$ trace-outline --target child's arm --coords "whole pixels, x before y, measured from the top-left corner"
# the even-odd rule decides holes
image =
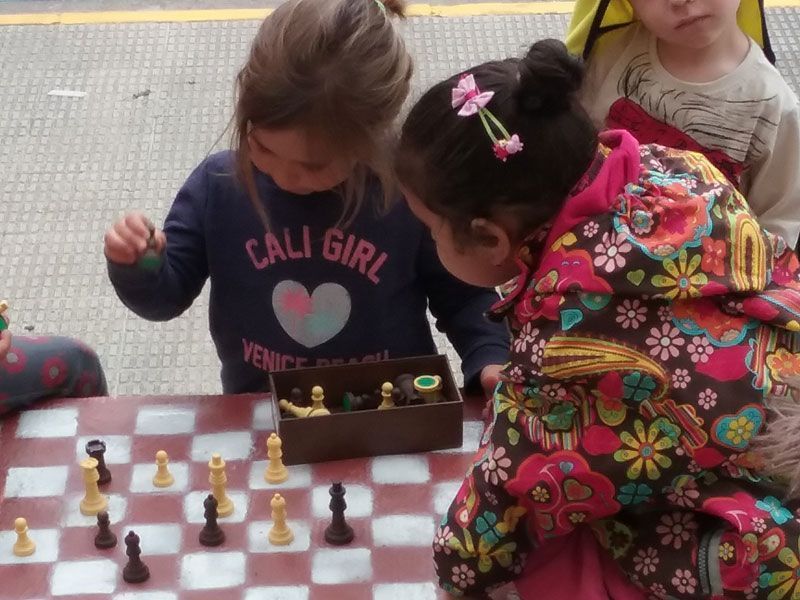
[[[436,320],[437,328],[445,333],[461,357],[465,388],[470,388],[480,383],[480,374],[486,366],[501,365],[507,362],[510,337],[506,325],[490,322],[484,315],[500,297],[493,291],[468,285],[456,279],[446,271],[439,261],[431,235],[425,229],[423,233],[417,264],[418,273],[424,284],[429,301],[429,307]]]
[[[484,598],[489,588],[516,579],[521,574],[527,554],[532,550],[532,542],[527,533],[527,520],[531,518],[518,499],[506,490],[506,482],[512,477],[518,465],[511,462],[516,459],[515,452],[509,448],[507,432],[514,427],[507,417],[508,412],[499,415],[484,436],[484,443],[473,461],[473,465],[441,523],[434,541],[434,560],[440,586],[455,596],[464,596],[472,598]]]
[[[754,213],[758,216],[759,222],[765,229],[782,237],[792,248],[796,246],[800,232],[800,109],[796,100],[792,98],[793,102],[784,110],[778,125],[774,143],[759,161],[753,164],[745,177],[743,192]]]
[[[162,252],[160,264],[156,269],[150,270],[137,265],[136,258],[141,257],[142,248],[130,265],[108,259],[109,276],[119,297],[126,306],[143,318],[156,321],[165,321],[180,315],[189,307],[200,292],[208,275],[208,268],[205,249],[205,228],[204,219],[207,187],[205,165],[201,165],[190,177],[179,192],[166,219],[164,230],[166,245]],[[109,250],[109,238],[114,228],[107,234],[106,255],[115,257]]]

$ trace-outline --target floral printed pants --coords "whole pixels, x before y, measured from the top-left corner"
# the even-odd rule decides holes
[[[756,488],[748,489],[748,484],[740,481],[716,479],[713,475],[706,474],[697,480],[689,479],[683,487],[676,487],[667,498],[673,507],[662,511],[647,509],[639,511],[629,509],[594,525],[595,533],[632,580],[649,592],[651,599],[704,598],[787,600],[800,598],[800,512],[800,502],[782,502],[779,495],[765,495],[763,482]]]
[[[105,376],[98,357],[92,349],[77,340],[64,337],[28,337],[15,335],[12,339],[12,345],[4,360],[0,361],[0,416],[27,407],[41,400],[58,397],[85,397],[107,395],[107,386]]]

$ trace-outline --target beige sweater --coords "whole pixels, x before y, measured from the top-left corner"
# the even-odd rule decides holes
[[[586,84],[583,95],[585,106],[598,127],[627,128],[642,142],[701,151],[737,185],[749,202],[764,228],[783,237],[794,248],[800,234],[800,106],[797,98],[778,71],[770,64],[757,44],[752,42],[749,53],[735,71],[713,82],[698,84],[678,80],[665,70],[657,57],[656,38],[640,25],[634,24],[622,30],[606,35],[590,57]]]

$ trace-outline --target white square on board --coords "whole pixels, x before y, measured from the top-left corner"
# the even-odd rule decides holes
[[[118,566],[113,560],[95,560],[60,562],[55,565],[51,580],[51,593],[55,596],[67,595],[78,596],[86,594],[110,594],[115,590],[118,578]]]
[[[312,471],[310,465],[296,465],[287,468],[289,475],[288,479],[282,483],[276,484],[267,483],[264,476],[268,461],[255,461],[251,466],[249,478],[249,488],[253,490],[272,489],[287,489],[306,488],[311,486],[312,478]]]
[[[214,453],[219,453],[224,461],[243,460],[250,458],[253,448],[253,437],[250,432],[240,431],[238,432],[228,432],[195,436],[192,442],[191,459],[196,462],[208,462]]]
[[[430,546],[433,535],[436,531],[436,525],[432,517],[428,515],[390,515],[386,517],[379,517],[372,520],[372,543],[376,546]]]
[[[106,445],[106,451],[104,455],[104,460],[107,465],[120,464],[127,464],[131,462],[131,451],[132,441],[130,436],[118,435],[110,435],[108,436],[83,436],[79,437],[76,443],[76,457],[77,461],[83,460],[88,456],[86,452],[86,446],[87,442],[97,439],[102,440]]]
[[[346,517],[352,517],[354,518],[371,516],[373,512],[373,493],[371,489],[365,486],[353,484],[355,485],[345,485]],[[312,509],[315,517],[330,517],[331,513],[329,506],[331,499],[329,486],[320,486],[314,488],[312,492]]]
[[[123,594],[117,594],[113,600],[178,600],[178,596],[170,592],[126,592]]]
[[[205,523],[204,510],[203,503],[211,491],[196,491],[188,494],[184,500],[184,515],[187,522],[195,524]],[[240,523],[246,519],[248,509],[249,495],[244,492],[238,491],[227,491],[227,495],[232,501],[234,505],[234,511],[229,517],[220,517],[219,522]]]
[[[248,527],[248,550],[252,553],[280,553],[303,552],[307,551],[310,546],[310,529],[309,525],[301,521],[294,521],[289,518],[288,523],[294,535],[294,539],[290,544],[284,545],[273,545],[269,543],[268,537],[268,533],[273,524],[271,521],[258,521],[250,523]]]
[[[56,529],[29,529],[29,536],[36,545],[36,551],[29,557],[19,557],[14,555],[12,549],[17,537],[13,527],[9,530],[0,531],[0,564],[15,564],[36,563],[55,562],[58,558],[60,532]]]
[[[455,498],[456,494],[462,485],[462,481],[448,481],[435,484],[433,487],[434,514],[438,516],[444,515]]]
[[[189,465],[186,463],[169,463],[169,469],[174,478],[174,482],[171,486],[162,488],[154,486],[152,481],[157,469],[154,460],[152,464],[135,464],[133,467],[129,490],[134,493],[181,493],[188,489],[189,485]]]
[[[60,408],[58,409],[48,409],[24,411],[20,414],[15,437],[22,438],[48,438],[71,437],[75,435],[77,431],[78,408]]]
[[[190,433],[194,431],[195,425],[196,412],[194,408],[190,408],[166,406],[151,406],[141,409],[138,413],[135,429],[135,433],[139,435],[165,435]]]
[[[212,589],[227,588],[242,585],[245,580],[245,555],[240,552],[228,552],[224,553],[210,552],[200,552],[184,556],[181,563],[181,584],[183,588],[192,590],[199,589]]]
[[[245,594],[243,600],[308,600],[309,596],[309,588],[306,586],[275,586],[273,587],[268,587],[250,588]]]
[[[81,495],[72,495],[67,500],[66,512],[62,520],[62,526],[69,527],[92,527],[97,525],[97,521],[96,516],[89,516],[83,515],[80,511],[80,501],[83,497],[82,493]],[[114,494],[108,495],[108,506],[107,511],[109,515],[113,515],[113,521],[118,523],[123,521],[126,517],[127,505],[127,500],[124,496]]]
[[[366,548],[337,548],[335,549],[322,549],[315,552],[312,561],[312,582],[318,584],[339,584],[369,581],[372,577],[371,551]]]
[[[133,523],[125,525],[124,531],[127,532],[132,530],[140,537],[142,553],[143,556],[149,556],[177,554],[181,548],[182,536],[182,529],[178,524],[164,523],[158,523],[140,524]]]
[[[271,401],[267,400],[257,402],[254,407],[253,415],[252,428],[257,431],[271,431],[275,429],[274,415],[273,413]]]
[[[4,494],[6,498],[17,497],[37,497],[64,496],[68,474],[68,466],[51,466],[49,467],[14,467],[8,469]]]
[[[129,592],[118,594],[113,596],[113,600],[179,600],[176,594],[169,592],[155,591],[153,592]]]
[[[381,484],[409,484],[426,483],[431,478],[427,458],[423,456],[401,456],[385,456],[373,458],[371,462],[371,474],[374,481]]]
[[[423,583],[404,583],[382,584],[375,585],[373,589],[373,600],[436,600],[436,589],[433,583],[429,582]]]

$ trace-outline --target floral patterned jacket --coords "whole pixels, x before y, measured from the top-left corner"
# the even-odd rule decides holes
[[[630,554],[635,516],[678,507],[719,517],[744,536],[749,526],[736,526],[727,498],[733,493],[719,482],[734,481],[766,490],[757,476],[758,458],[749,445],[767,424],[766,395],[787,395],[786,376],[800,372],[796,331],[800,330],[799,263],[783,240],[761,229],[741,196],[702,155],[638,144],[627,132],[609,132],[602,135],[596,162],[550,225],[531,236],[519,255],[520,274],[492,313],[509,321],[514,337],[510,364],[493,400],[494,415],[468,473],[438,531],[433,549],[441,586],[455,595],[477,595],[520,574],[527,555],[548,538],[566,534],[582,523],[591,523],[602,544],[618,558]],[[692,540],[667,526],[674,535],[653,543],[682,553],[697,566],[698,552],[685,552]],[[753,587],[758,557],[741,555],[735,575],[723,572],[728,582],[738,577]],[[692,596],[686,579],[668,597]],[[765,492],[760,501],[773,508],[777,500]],[[643,524],[656,531],[659,517]],[[633,521],[611,519],[629,513]],[[694,542],[702,532],[690,531]]]

